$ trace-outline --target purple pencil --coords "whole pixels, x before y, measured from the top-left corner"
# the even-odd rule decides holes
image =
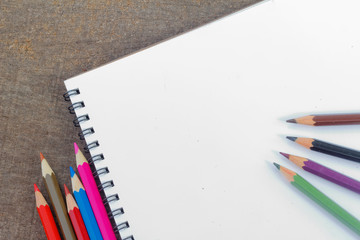
[[[287,158],[298,166],[307,171],[311,173],[321,177],[327,180],[344,187],[355,192],[360,194],[360,182],[340,173],[333,170],[317,163],[309,159],[284,153],[280,152],[283,156]]]

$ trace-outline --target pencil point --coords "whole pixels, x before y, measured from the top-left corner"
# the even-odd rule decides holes
[[[290,140],[295,142],[297,139],[297,137],[295,137],[287,136],[286,138]]]
[[[280,170],[280,165],[274,162],[273,161],[274,166],[278,169]]]
[[[85,163],[89,164],[88,163],[88,162],[83,154],[79,149],[76,143],[74,143],[75,150],[76,154],[75,153],[76,161],[76,166],[78,167],[84,164]]]
[[[79,150],[79,148],[77,144],[75,143],[77,142],[74,142],[74,146],[75,154],[77,154]]]
[[[40,192],[36,184],[34,184],[34,189],[36,193],[36,191]]]
[[[290,155],[286,153],[280,152],[279,151],[280,154],[289,159],[289,157]]]
[[[65,183],[64,185],[65,193],[65,195],[66,197],[69,193],[70,195],[70,192]]]
[[[70,173],[71,177],[73,177],[75,173],[74,169],[70,166]]]
[[[41,162],[44,158],[45,160],[45,158],[41,152],[40,151],[40,156]]]
[[[295,119],[290,119],[286,120],[286,122],[291,123],[297,123]]]

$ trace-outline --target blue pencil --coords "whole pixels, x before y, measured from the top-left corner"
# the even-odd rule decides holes
[[[78,177],[72,167],[70,167],[71,180],[73,192],[75,198],[84,221],[87,230],[90,238],[92,240],[103,240],[103,238],[101,234],[93,212],[83,185]]]

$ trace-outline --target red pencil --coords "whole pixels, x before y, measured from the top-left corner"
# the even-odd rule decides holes
[[[84,223],[79,209],[73,197],[65,184],[64,184],[66,200],[68,213],[69,215],[78,240],[90,240]]]
[[[34,184],[35,194],[36,204],[37,210],[38,212],[47,237],[50,240],[61,240],[61,238],[57,228],[52,214],[49,206],[41,193],[38,188],[36,184]]]

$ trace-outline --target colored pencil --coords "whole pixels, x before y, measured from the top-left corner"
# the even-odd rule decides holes
[[[54,219],[49,206],[45,199],[41,193],[36,185],[37,184],[34,184],[35,194],[36,204],[37,210],[39,215],[47,237],[47,239],[52,240],[61,240],[60,234],[59,233]]]
[[[360,124],[360,114],[328,114],[324,115],[310,115],[292,119],[287,120],[287,122],[307,125],[314,126],[322,126],[343,125],[351,125]]]
[[[79,174],[87,194],[101,233],[104,240],[117,240],[114,232],[106,210],[101,197],[91,170],[88,162],[81,151],[79,149],[76,143],[74,143],[74,146],[76,158],[76,162]]]
[[[299,167],[313,174],[323,178],[334,183],[360,194],[360,182],[345,175],[335,171],[311,160],[306,158],[301,157],[280,152],[280,154],[281,154]]]
[[[90,238],[92,240],[103,240],[97,223],[92,209],[84,187],[83,186],[75,172],[72,167],[70,167],[70,171],[72,187],[74,196],[78,205],[87,230]]]
[[[47,190],[49,194],[52,205],[54,208],[55,212],[63,237],[67,240],[77,240],[71,224],[67,211],[66,207],[58,182],[54,173],[44,156],[40,153],[41,162],[42,174]]]
[[[79,209],[74,199],[66,185],[64,183],[65,194],[67,206],[68,213],[69,215],[78,240],[90,240],[89,236],[88,234]]]
[[[317,139],[309,138],[289,137],[290,136],[286,137],[290,140],[295,142],[311,150],[338,157],[346,159],[357,162],[360,162],[360,151],[355,150],[344,147],[329,143],[318,140]]]
[[[276,163],[273,163],[276,167],[286,178],[290,183],[326,210],[340,221],[351,229],[360,236],[360,221],[353,216],[348,212],[320,191],[299,175],[296,173]]]

